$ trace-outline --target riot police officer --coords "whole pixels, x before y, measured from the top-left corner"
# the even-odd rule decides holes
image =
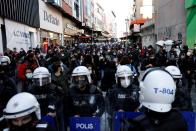
[[[60,119],[64,119],[60,116],[62,116],[63,110],[63,101],[62,103],[63,97],[63,92],[62,88],[51,83],[51,76],[47,68],[43,67],[39,67],[34,70],[32,78],[33,82],[33,85],[31,89],[29,89],[29,92],[33,94],[37,99],[40,104],[41,111],[41,115],[43,116],[47,115],[51,116],[57,120],[57,126],[58,128],[58,124],[63,120],[58,120]],[[58,111],[57,109],[58,107]]]
[[[158,68],[153,68],[146,71],[140,83],[140,88],[141,92],[139,98],[141,103],[146,109],[143,115],[130,120],[129,119],[129,123],[128,130],[133,131],[164,131],[176,131],[178,130],[183,131],[187,131],[187,124],[184,118],[181,113],[176,110],[172,109],[172,102],[174,101],[176,89],[176,85],[171,75],[165,70]]]
[[[139,101],[139,88],[136,86],[132,84],[133,80],[133,73],[130,68],[126,65],[122,65],[118,67],[116,73],[116,83],[117,84],[113,85],[112,89],[108,91],[107,95],[109,100],[110,110],[110,114],[111,114],[115,111],[126,111],[124,112],[133,111],[137,111],[138,108],[140,104]]]
[[[6,125],[4,120],[2,116],[3,116],[3,110],[5,107],[8,101],[11,97],[17,93],[17,90],[15,85],[16,85],[14,81],[11,77],[9,77],[7,73],[9,70],[9,64],[11,63],[9,57],[7,56],[0,56],[0,118],[1,116],[0,121],[0,129],[1,131],[4,127]]]
[[[187,89],[184,81],[183,81],[181,72],[177,66],[168,66],[164,69],[166,70],[171,74],[176,84],[176,90],[175,99],[173,103],[172,104],[172,108],[178,109],[182,111],[191,111],[193,110],[191,101],[191,97],[189,93],[188,94],[188,89]]]
[[[115,112],[136,112],[140,104],[139,101],[139,87],[134,85],[133,84],[133,76],[134,74],[129,66],[125,65],[121,65],[119,66],[118,67],[115,75],[116,79],[116,84],[114,84],[112,88],[108,91],[107,96],[107,100],[109,107],[107,107],[109,115],[108,120],[110,124],[110,128],[112,129],[113,128],[112,123],[113,123],[112,119],[114,115]]]
[[[90,73],[87,67],[83,66],[79,66],[75,68],[74,69],[72,73],[72,82],[70,86],[68,97],[69,103],[69,110],[70,116],[94,116],[101,117],[104,111],[104,99],[102,94],[97,87],[91,84],[91,78]]]
[[[8,127],[7,130],[12,131],[54,131],[48,124],[40,121],[41,117],[40,107],[38,101],[32,94],[24,92],[15,95],[9,100],[4,111],[4,116],[8,123]],[[4,130],[6,130],[5,128]]]

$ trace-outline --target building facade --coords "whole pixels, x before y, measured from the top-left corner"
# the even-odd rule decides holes
[[[145,9],[144,0],[134,0],[132,11],[133,13],[132,18],[130,24],[130,38],[132,42],[138,44],[140,46],[142,46],[143,45],[142,40],[142,36],[141,27],[147,20],[148,19],[144,18]]]
[[[72,12],[73,18],[74,16],[77,20],[82,21],[82,17],[83,15],[82,12],[83,14],[83,10],[82,1],[80,0],[73,0],[72,3]]]
[[[154,8],[154,0],[143,0],[143,2],[140,12],[141,10],[142,17],[147,19],[143,25],[141,27],[141,32],[142,42],[142,46],[144,46],[148,47],[149,45],[153,45],[151,46],[155,47],[155,44],[157,40],[155,32],[155,25]]]
[[[132,11],[133,9],[132,13],[133,12],[132,20],[133,20],[137,19],[142,18],[142,13],[141,15],[140,9],[142,6],[143,0],[134,0],[133,2],[133,6]]]
[[[95,26],[95,30],[99,31],[103,31],[104,29],[104,20],[105,22],[104,18],[105,18],[104,10],[100,3],[99,4],[99,0],[95,0],[95,8],[94,12],[95,16],[94,20]]]
[[[110,19],[107,18],[105,11],[102,5],[99,0],[23,0],[23,2],[20,0],[1,0],[0,3],[0,52],[4,51],[8,48],[12,49],[16,47],[18,51],[22,48],[27,51],[30,48],[34,48],[38,46],[43,46],[43,44],[47,44],[47,46],[58,44],[58,45],[62,45],[68,43],[73,43],[77,39],[84,36],[90,40],[94,39],[100,36],[103,37],[108,37],[109,35],[116,38],[116,29],[115,16],[114,12],[109,14]]]
[[[111,11],[111,29],[110,33],[112,38],[117,38],[117,28],[116,15],[114,11]]]
[[[63,20],[62,13],[55,8],[49,4],[45,3],[43,0],[39,0],[39,6],[40,24],[40,30],[38,36],[39,34],[40,38],[39,42],[42,47],[42,45],[44,42],[48,42],[48,46],[53,45],[57,45],[55,44],[61,45],[62,43],[63,25]]]
[[[185,12],[184,3],[185,5],[184,0],[155,0],[155,22],[155,31],[157,36],[157,40],[164,40],[168,39],[175,40],[182,40],[183,44],[185,44],[186,36]]]
[[[65,12],[71,16],[72,16],[73,12],[72,14],[72,0],[63,0],[62,3],[62,7]]]
[[[4,45],[2,44],[6,42],[3,42],[3,38],[6,38],[2,36],[4,35],[2,34],[6,34],[4,32],[5,26],[3,24],[3,19],[4,18],[0,17],[0,53],[3,53],[3,50],[4,46],[3,48]]]
[[[5,51],[8,48],[12,50],[12,49],[16,47],[18,51],[22,48],[27,51],[30,47],[35,47],[37,43],[37,36],[36,38],[37,30],[35,29],[39,28],[40,23],[39,16],[39,4],[38,0],[25,0],[22,2],[19,0],[1,0],[0,3],[0,22],[1,26],[0,35],[0,42],[1,52]]]
[[[141,32],[142,42],[142,46],[144,46],[149,47],[147,46],[152,45],[154,47],[157,40],[156,41],[155,28],[155,23],[154,19],[151,19],[144,23],[145,24],[141,26]]]

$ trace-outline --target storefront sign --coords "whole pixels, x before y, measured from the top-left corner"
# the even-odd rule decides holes
[[[40,28],[48,31],[59,33],[63,33],[62,14],[61,12],[56,9],[52,6],[46,3],[43,0],[39,0],[39,4],[40,20]]]
[[[14,36],[17,37],[26,38],[30,38],[30,36],[29,32],[24,32],[19,30],[15,30],[13,33]]]
[[[36,43],[35,39],[36,33],[37,32],[32,32],[32,28],[26,25],[13,21],[6,19],[5,20],[6,33],[7,41],[7,47],[11,49],[13,49],[15,46],[19,51],[21,47],[22,48],[27,51],[29,48],[29,47],[33,46],[33,42]],[[34,31],[36,31],[35,28]],[[31,28],[31,32],[30,30]]]
[[[133,28],[134,32],[140,32],[140,24],[134,24],[134,30]]]
[[[66,28],[73,30],[77,30],[78,29],[70,24],[66,24]]]
[[[59,19],[56,17],[55,17],[47,12],[48,11],[44,11],[44,20],[48,22],[58,26],[59,24]]]

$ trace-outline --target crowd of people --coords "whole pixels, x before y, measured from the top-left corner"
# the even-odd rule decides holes
[[[49,46],[47,53],[43,53],[41,48],[34,48],[27,51],[23,49],[17,51],[15,47],[13,50],[7,49],[0,58],[0,130],[7,128],[11,131],[26,131],[45,130],[66,131],[69,127],[69,117],[81,117],[85,116],[94,117],[101,117],[106,111],[109,115],[108,120],[110,127],[108,130],[112,130],[113,126],[113,116],[114,112],[144,112],[144,117],[138,121],[133,120],[122,130],[138,130],[142,131],[149,127],[149,130],[161,131],[162,130],[178,130],[187,131],[187,125],[184,119],[178,111],[193,111],[191,96],[190,96],[192,85],[196,75],[196,44],[194,50],[189,50],[187,46],[173,45],[169,51],[163,46],[157,46],[157,48],[150,46],[141,48],[136,44],[131,44],[127,46],[119,42],[113,43],[96,43],[92,44],[78,43],[62,46]],[[140,81],[139,78],[141,71],[145,71]]]

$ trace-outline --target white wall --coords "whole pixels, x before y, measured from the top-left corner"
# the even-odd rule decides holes
[[[1,24],[3,24],[3,20],[0,16],[0,53],[3,53],[3,46],[2,37],[1,28]]]
[[[15,46],[19,52],[20,48],[22,48],[27,51],[31,45],[32,44],[33,44],[32,47],[34,47],[37,42],[36,35],[37,35],[36,33],[36,29],[20,23],[6,19],[5,20],[6,35],[7,39],[7,48],[8,48],[12,50]],[[32,42],[34,43],[31,43],[30,31],[31,32],[33,33],[33,37]]]
[[[149,35],[151,34],[144,36],[142,38],[142,46],[144,46],[149,47],[147,46],[152,45],[154,48],[155,44],[155,36],[153,34]]]
[[[49,5],[48,5],[44,2],[41,0],[39,0],[39,6],[40,24],[40,28],[43,29],[54,32],[61,33],[62,35],[63,31],[63,23],[62,16],[61,12],[57,10],[53,7]]]

